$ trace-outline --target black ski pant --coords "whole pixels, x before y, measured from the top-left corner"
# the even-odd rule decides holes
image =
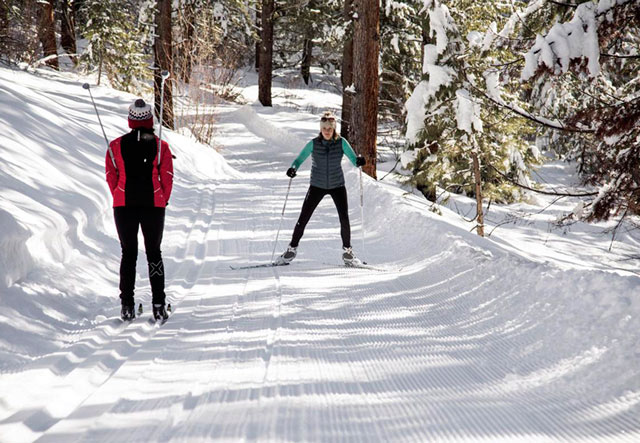
[[[165,304],[164,284],[165,285],[164,267],[160,248],[163,234],[165,214],[165,208],[149,207],[115,207],[114,212],[115,222],[122,250],[120,269],[120,297],[122,305],[134,306],[134,293],[136,273],[136,265],[138,250],[138,229],[141,228],[144,239],[153,304]]]
[[[316,208],[320,202],[326,195],[330,195],[333,200],[338,212],[340,222],[342,242],[344,247],[351,247],[351,235],[349,218],[348,213],[348,205],[347,192],[345,186],[332,189],[324,189],[313,186],[310,186],[304,201],[301,212],[293,233],[292,239],[290,243],[291,247],[297,247],[303,235],[306,226]]]

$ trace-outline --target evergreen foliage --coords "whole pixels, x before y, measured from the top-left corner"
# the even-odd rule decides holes
[[[640,133],[638,127],[640,119],[640,52],[640,2],[629,0],[582,1],[576,8],[559,5],[540,6],[525,23],[519,35],[530,34],[532,29],[537,33],[536,42],[526,57],[527,63],[522,77],[529,82],[528,91],[531,109],[560,123],[565,131],[544,127],[539,132],[548,139],[555,150],[567,158],[578,160],[585,183],[597,186],[600,192],[597,198],[589,204],[582,215],[589,220],[607,219],[616,214],[640,214]],[[563,20],[558,24],[551,27],[550,14]]]
[[[341,60],[343,40],[345,33],[345,25],[342,19],[342,2],[337,0],[283,0],[276,3],[274,38],[274,68],[299,68],[303,61],[305,40],[312,40],[312,65],[323,68],[325,72],[334,73],[341,65]]]
[[[521,118],[503,110],[500,105],[516,96],[507,89],[510,85],[501,79],[501,73],[495,66],[496,50],[485,47],[483,35],[477,30],[489,27],[485,4],[464,0],[448,2],[449,7],[437,0],[426,0],[421,11],[425,41],[422,79],[407,102],[407,128],[408,150],[403,156],[403,164],[411,171],[410,182],[423,192],[430,200],[436,201],[438,188],[471,196],[475,195],[471,152],[477,153],[480,164],[484,196],[499,202],[510,202],[520,198],[520,191],[512,182],[528,182],[528,170],[538,161],[536,150],[531,147],[528,135],[531,131]]]
[[[380,84],[380,108],[381,114],[391,120],[402,122],[404,104],[417,84],[421,79],[422,55],[422,21],[419,14],[423,2],[416,0],[397,1],[393,0],[383,0],[381,11],[381,50],[380,59],[381,63]]]
[[[139,13],[143,13],[143,17],[150,15],[147,11],[135,9],[125,2],[114,0],[85,0],[83,7],[83,12],[87,20],[82,28],[82,33],[89,43],[82,58],[89,67],[98,69],[100,75],[103,71],[113,86],[121,90],[134,91],[141,87],[141,82],[148,80],[152,76],[149,67],[149,57],[145,52],[144,43],[149,35],[149,25],[138,20]],[[144,2],[145,6],[150,3]]]

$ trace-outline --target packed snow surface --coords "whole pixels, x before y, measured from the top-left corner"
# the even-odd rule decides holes
[[[338,218],[330,198],[323,201],[310,221],[294,262],[286,267],[234,270],[229,266],[263,263],[270,260],[289,181],[284,173],[306,141],[318,134],[318,116],[299,109],[339,106],[339,97],[324,90],[309,88],[274,89],[276,106],[268,110],[254,104],[218,106],[217,151],[170,131],[164,131],[175,155],[175,188],[167,212],[163,249],[168,297],[175,310],[165,325],[149,323],[150,298],[144,253],[140,250],[136,299],[147,312],[130,324],[119,321],[118,279],[119,249],[104,173],[105,143],[82,79],[45,72],[34,74],[0,68],[0,223],[0,442],[204,441],[636,442],[640,439],[640,309],[637,258],[614,267],[601,246],[609,241],[590,231],[547,232],[536,223],[504,225],[489,239],[478,238],[458,215],[444,207],[441,216],[429,211],[430,203],[391,184],[364,179],[364,224],[360,216],[358,171],[344,161],[355,252],[376,269],[347,269],[341,266]],[[126,109],[135,97],[103,87],[92,88],[109,139],[126,132]],[[285,249],[308,186],[309,160],[293,180],[277,251]],[[631,234],[618,235],[623,250],[637,251],[638,243]],[[251,98],[255,85],[243,91]]]

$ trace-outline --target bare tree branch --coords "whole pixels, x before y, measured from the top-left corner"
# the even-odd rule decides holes
[[[597,196],[600,192],[580,193],[565,193],[546,191],[538,190],[525,185],[523,185],[513,180],[500,171],[492,165],[487,165],[494,170],[503,178],[514,185],[527,190],[541,194],[554,196],[569,197],[582,197]]]
[[[561,6],[572,8],[576,8],[579,6],[578,4],[568,3],[558,1],[554,0],[547,0],[548,2],[556,5]]]
[[[625,59],[640,59],[640,55],[624,55],[616,54],[600,53],[600,56],[603,57],[607,57]]]

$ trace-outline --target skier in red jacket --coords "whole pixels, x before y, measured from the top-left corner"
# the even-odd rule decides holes
[[[130,132],[110,142],[111,151],[106,155],[106,179],[113,197],[114,217],[122,251],[119,288],[122,307],[121,315],[124,320],[135,319],[134,294],[138,246],[137,235],[140,227],[143,234],[152,294],[153,314],[156,319],[166,319],[168,315],[165,308],[164,275],[164,267],[160,248],[164,229],[165,210],[171,194],[173,181],[172,155],[167,143],[162,141],[159,153],[158,138],[154,135],[152,108],[139,98],[129,108],[128,121]]]

